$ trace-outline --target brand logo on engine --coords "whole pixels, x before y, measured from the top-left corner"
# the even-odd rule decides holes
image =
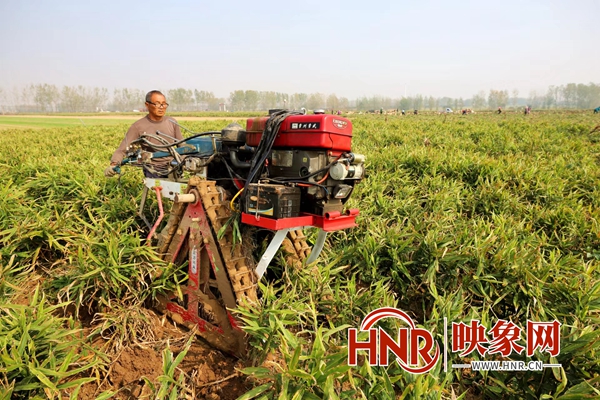
[[[303,123],[291,123],[290,128],[290,129],[295,130],[313,130],[320,129],[320,122],[307,122]]]
[[[345,129],[347,125],[347,121],[346,121],[335,119],[332,120],[333,125],[339,129]]]

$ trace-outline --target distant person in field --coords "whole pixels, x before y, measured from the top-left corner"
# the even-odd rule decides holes
[[[600,107],[598,107],[594,109],[594,114],[596,114],[600,113]]]
[[[401,114],[403,115],[407,115],[406,114],[405,110],[401,110]]]
[[[497,113],[500,114],[502,113],[502,111],[501,107],[498,107]]]
[[[416,108],[414,111],[414,115],[418,115],[418,111]]]
[[[165,117],[166,111],[169,105],[166,101],[165,97],[159,90],[153,90],[148,92],[145,98],[145,104],[149,113],[144,117],[132,124],[118,148],[113,154],[110,161],[110,165],[105,169],[104,173],[106,177],[111,177],[115,175],[114,167],[119,165],[126,154],[126,150],[130,143],[145,134],[150,135],[157,135],[157,131],[160,132],[160,137],[172,144],[173,143],[183,139],[180,129],[175,120],[171,117]],[[148,168],[144,167],[144,175],[149,178],[164,178],[168,176],[170,158],[166,157],[159,160],[154,161]],[[151,143],[158,144],[165,144],[158,140],[153,138],[147,138]]]

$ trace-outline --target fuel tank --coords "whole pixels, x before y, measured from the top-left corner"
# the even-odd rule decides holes
[[[342,153],[351,151],[352,129],[352,122],[344,117],[326,114],[317,114],[315,115],[295,115],[289,116],[282,122],[273,146],[274,149],[291,148],[320,149],[329,150],[328,155],[338,155]],[[246,132],[246,145],[256,147],[260,143],[265,125],[270,117],[257,117],[247,119]]]

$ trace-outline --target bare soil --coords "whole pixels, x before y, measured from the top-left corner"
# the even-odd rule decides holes
[[[151,336],[156,340],[120,348],[114,355],[107,351],[107,342],[100,337],[95,337],[91,347],[108,354],[110,360],[105,373],[100,373],[98,380],[83,385],[77,398],[84,400],[97,398],[100,393],[107,391],[117,392],[113,399],[152,399],[151,383],[157,388],[161,386],[157,379],[163,372],[163,350],[168,347],[173,353],[173,359],[184,349],[187,339],[191,333],[187,328],[178,326],[165,316],[153,311],[144,313],[150,318]],[[176,380],[182,372],[185,376],[186,390],[184,397],[195,399],[226,400],[234,400],[252,388],[252,383],[247,376],[238,371],[250,365],[250,362],[241,360],[213,348],[201,338],[196,336],[186,355],[175,372]],[[30,278],[21,282],[19,291],[11,301],[16,304],[29,305],[37,285],[42,284],[44,277],[34,271]],[[81,316],[80,321],[84,336],[88,337],[95,327],[90,325],[92,318],[88,316]],[[65,313],[71,314],[68,308]]]
[[[151,388],[148,381],[157,387],[161,387],[157,379],[163,372],[163,350],[167,347],[172,351],[174,359],[183,348],[189,332],[186,328],[175,326],[168,318],[153,314],[152,323],[156,342],[126,347],[113,355],[108,366],[108,372],[101,382],[92,382],[83,386],[79,394],[79,399],[94,399],[103,391],[119,392],[112,398],[123,399],[151,398]],[[186,397],[192,398],[233,400],[252,388],[251,382],[239,370],[247,366],[243,361],[223,353],[211,347],[197,336],[178,368],[174,378],[178,379],[180,373],[184,373],[186,378]],[[103,340],[97,339],[93,346],[100,349],[104,344]]]

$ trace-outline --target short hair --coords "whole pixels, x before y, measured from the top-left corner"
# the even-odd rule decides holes
[[[165,97],[163,93],[157,90],[153,90],[147,93],[145,98],[145,102],[151,102],[151,99],[154,94],[158,94],[163,96],[164,97]]]

